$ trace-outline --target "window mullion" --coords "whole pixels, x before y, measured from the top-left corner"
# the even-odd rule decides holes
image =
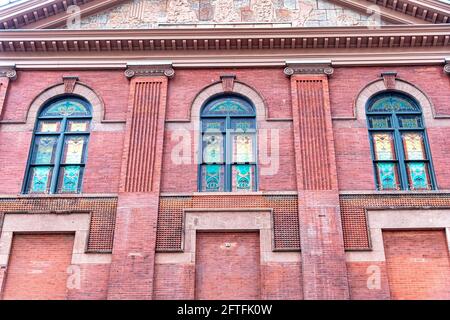
[[[232,173],[232,151],[233,153],[232,147],[233,149],[231,138],[231,121],[229,116],[226,117],[225,125],[226,127],[225,148],[224,153],[225,151],[225,190],[227,191],[231,191]]]
[[[55,156],[53,171],[51,184],[50,189],[50,193],[57,193],[57,188],[60,168],[61,166],[61,161],[65,136],[66,126],[67,122],[67,118],[63,118],[61,122],[61,131],[57,145]]]
[[[394,131],[394,138],[396,151],[398,159],[399,173],[401,185],[401,189],[408,190],[409,186],[407,172],[405,162],[404,148],[401,134],[400,129],[399,121],[397,115],[393,112],[392,116]]]

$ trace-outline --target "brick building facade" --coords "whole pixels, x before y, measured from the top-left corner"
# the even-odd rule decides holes
[[[450,299],[450,146],[446,143],[450,134],[450,45],[449,6],[435,0],[374,3],[367,1],[179,1],[86,1],[74,8],[66,8],[72,1],[16,1],[0,10],[0,216],[0,299]]]

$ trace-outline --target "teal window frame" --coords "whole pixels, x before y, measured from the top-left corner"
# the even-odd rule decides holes
[[[22,190],[22,194],[55,194],[62,193],[67,194],[80,193],[82,189],[82,185],[87,158],[89,140],[92,117],[92,109],[90,103],[81,97],[70,95],[67,95],[50,100],[40,110],[34,127],[32,141],[29,153],[25,175]],[[54,154],[53,164],[45,164],[33,163],[36,148],[37,139],[44,136],[52,136],[57,137],[56,148]],[[65,100],[75,101],[82,104],[89,112],[88,116],[77,115],[75,116],[68,115],[62,116],[46,116],[42,114],[53,105]],[[64,145],[66,138],[70,136],[81,136],[85,137],[85,142],[83,146],[83,155],[80,163],[63,163],[62,159],[64,151]],[[29,190],[31,182],[30,176],[34,167],[52,167],[51,172],[52,172],[49,190],[45,192],[34,192]],[[58,186],[60,179],[60,173],[62,169],[71,166],[77,166],[81,168],[79,170],[78,185],[75,192],[58,192]],[[47,121],[55,120],[60,122],[59,132],[38,132],[38,128],[41,121]],[[88,121],[87,131],[76,132],[67,132],[67,125],[69,121],[78,121],[76,120]]]
[[[243,164],[253,166],[254,174],[253,192],[258,190],[258,173],[257,134],[257,125],[255,108],[249,100],[243,96],[235,94],[229,95],[220,94],[211,98],[205,103],[201,109],[200,118],[200,138],[198,176],[197,186],[199,192],[233,192],[233,186],[232,182],[233,176],[233,166]],[[243,132],[232,129],[232,119],[252,119],[254,129],[244,132],[254,134],[253,151],[254,161],[248,162],[234,162],[232,158],[233,152],[232,136]],[[222,162],[218,163],[208,163],[204,162],[203,151],[204,153],[203,140],[203,135],[208,132],[204,130],[203,121],[210,119],[219,119],[225,121],[225,127],[219,131],[224,135]],[[206,191],[202,190],[202,184],[203,178],[202,167],[208,164],[216,164],[224,166],[224,191]],[[211,114],[204,111],[207,109],[213,104],[223,99],[226,99],[230,98],[242,104],[251,111],[247,113],[237,114]]]
[[[397,190],[416,190],[410,186],[407,168],[407,163],[426,163],[428,172],[429,183],[429,190],[437,190],[437,184],[434,172],[433,164],[425,123],[423,117],[422,109],[415,99],[404,93],[392,90],[388,90],[381,93],[376,94],[369,99],[366,105],[366,118],[369,135],[369,142],[373,164],[374,179],[376,190],[394,190],[392,189],[383,189],[380,185],[377,164],[381,162],[386,163],[393,163],[397,165],[396,170],[399,184]],[[423,143],[425,158],[420,160],[410,160],[406,159],[402,136],[406,132],[417,132],[421,134],[423,138]],[[380,133],[387,132],[392,133],[395,156],[395,160],[377,160],[374,147],[373,136],[376,132]],[[415,110],[401,111],[383,110],[385,111],[370,111],[371,106],[378,100],[387,97],[398,98],[406,101],[415,108]],[[412,128],[400,127],[399,118],[403,116],[412,116],[419,117],[421,122],[421,126]],[[390,121],[390,128],[372,128],[370,121],[373,117],[378,117],[383,116],[389,117]],[[416,189],[420,191],[425,189]]]

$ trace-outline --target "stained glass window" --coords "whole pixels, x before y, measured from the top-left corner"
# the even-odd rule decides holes
[[[367,108],[367,117],[377,183],[377,189],[382,190],[414,190],[433,189],[435,185],[433,175],[429,149],[420,106],[411,98],[403,94],[392,92],[377,95],[369,100]]]
[[[201,116],[202,140],[202,155],[199,170],[199,190],[211,192],[220,191],[257,191],[256,176],[257,167],[256,162],[256,121],[254,108],[246,99],[235,96],[223,96],[207,103],[202,110]]]
[[[67,97],[53,101],[44,107],[39,113],[30,154],[30,159],[24,186],[24,192],[29,193],[75,193],[80,192],[86,157],[87,145],[89,136],[91,116],[90,106],[85,100],[74,97]]]

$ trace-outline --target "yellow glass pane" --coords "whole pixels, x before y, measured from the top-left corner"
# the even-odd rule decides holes
[[[373,134],[373,140],[375,155],[377,160],[394,160],[395,158],[392,135],[389,133],[375,133],[377,134]]]
[[[424,152],[422,135],[419,133],[404,133],[403,138],[405,150],[406,159],[411,160],[421,160],[425,159],[425,155]]]

